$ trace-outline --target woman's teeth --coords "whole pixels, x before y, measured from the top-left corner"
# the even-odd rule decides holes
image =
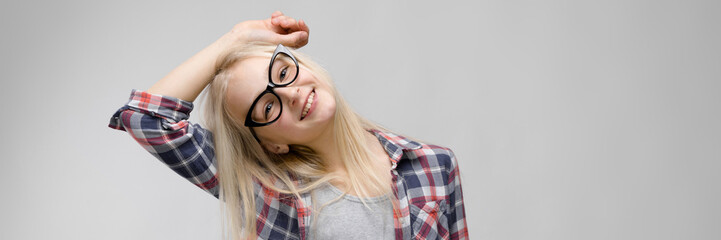
[[[302,112],[301,118],[305,118],[309,111],[314,99],[315,91],[311,92],[307,100],[307,102]]]

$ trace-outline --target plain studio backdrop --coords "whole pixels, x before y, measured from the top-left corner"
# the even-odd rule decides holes
[[[454,149],[461,169],[468,228],[473,239],[721,239],[721,126],[721,22],[719,1],[562,1],[318,1],[4,1],[0,4],[2,92],[2,185],[0,239],[220,239],[219,201],[187,182],[145,151],[125,133],[105,127],[114,111],[125,103],[132,88],[144,90],[240,21],[267,18],[275,9],[307,21],[311,29],[309,45],[302,49],[329,70],[342,94],[360,114],[402,134]],[[201,120],[198,107],[191,120]]]

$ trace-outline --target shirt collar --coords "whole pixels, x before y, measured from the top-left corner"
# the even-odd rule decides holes
[[[419,143],[401,136],[388,132],[382,132],[378,130],[373,129],[369,131],[371,131],[378,139],[383,146],[390,158],[393,163],[393,169],[396,165],[401,159],[404,151],[409,151],[419,149],[423,146]]]

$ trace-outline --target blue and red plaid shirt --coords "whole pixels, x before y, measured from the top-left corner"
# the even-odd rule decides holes
[[[450,149],[432,145],[422,144],[394,134],[374,130],[373,132],[384,147],[390,158],[392,164],[394,203],[400,210],[394,217],[395,239],[467,239],[468,235],[459,170],[454,154]],[[128,132],[138,143],[180,175],[207,192],[218,198],[219,192],[212,133],[199,125],[189,123],[187,119],[193,107],[193,103],[171,97],[151,94],[133,89],[129,102],[115,113],[110,121],[109,127]],[[257,231],[259,239],[306,239],[310,230],[311,200],[310,194],[301,194],[302,201],[294,197],[282,197],[279,193],[266,188],[256,181],[256,203],[263,206],[258,206],[257,219]]]

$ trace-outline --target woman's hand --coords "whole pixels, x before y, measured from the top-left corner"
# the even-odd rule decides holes
[[[286,46],[294,48],[299,48],[304,46],[308,43],[309,29],[303,20],[297,20],[284,15],[279,11],[272,13],[271,18],[260,20],[253,20],[241,22],[233,27],[229,34],[237,41],[244,42],[260,41],[275,44],[281,43]]]

